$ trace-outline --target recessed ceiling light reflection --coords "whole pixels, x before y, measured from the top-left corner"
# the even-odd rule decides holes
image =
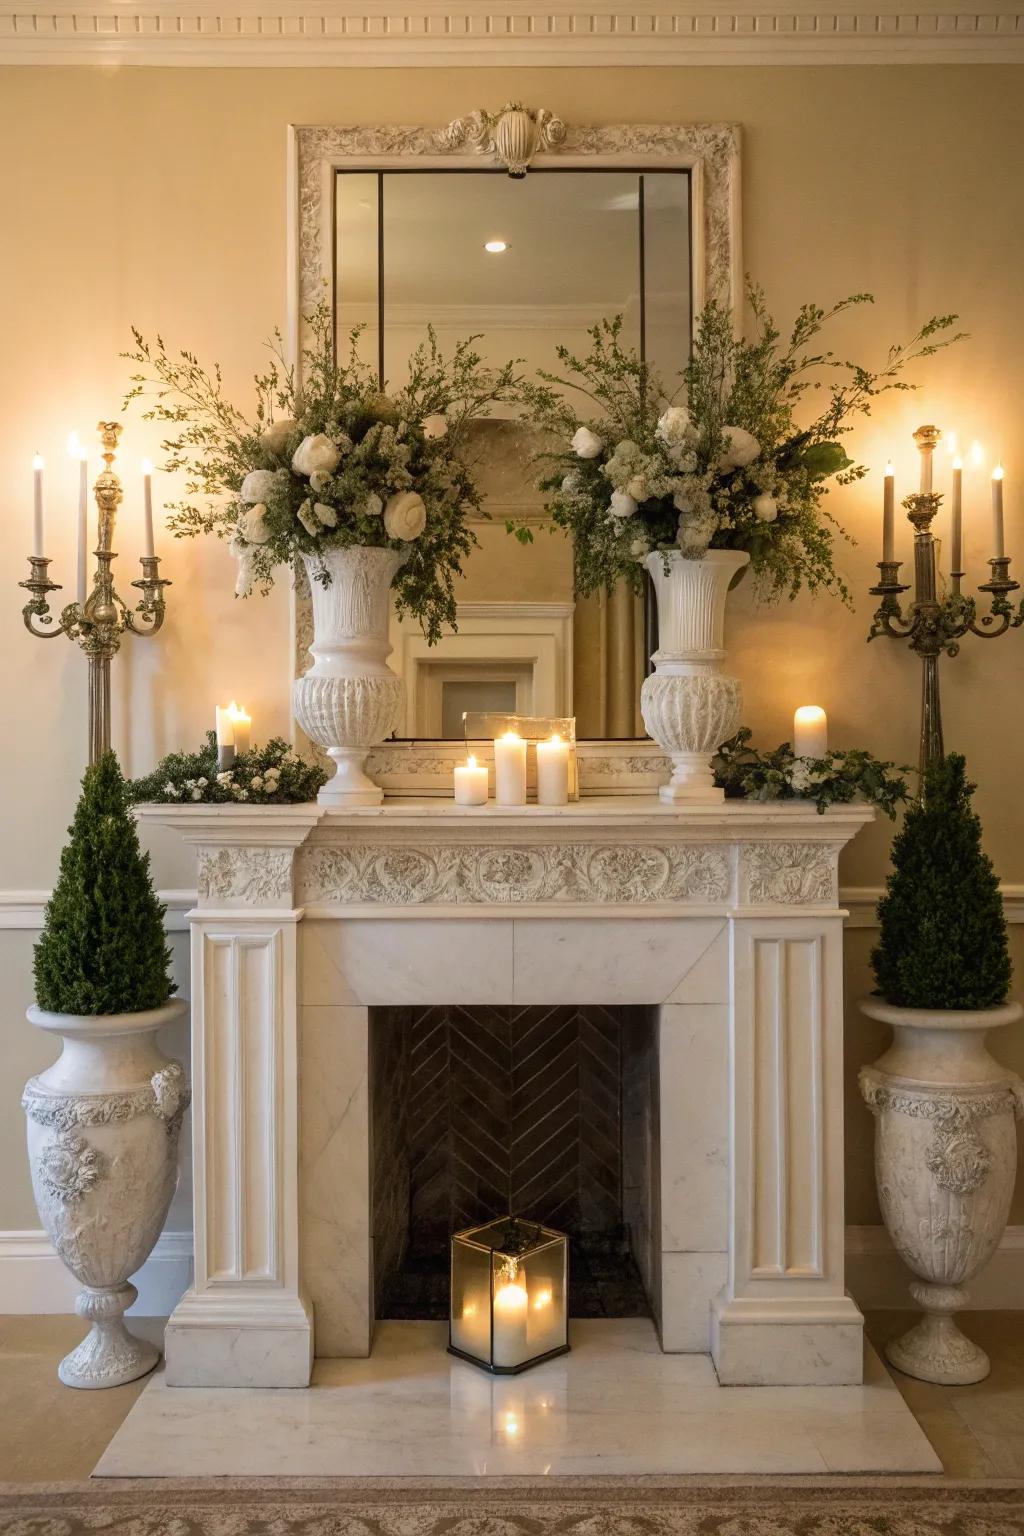
[[[490,254],[497,254],[504,253],[510,248],[508,242],[500,239],[492,239],[484,242],[484,250]]]

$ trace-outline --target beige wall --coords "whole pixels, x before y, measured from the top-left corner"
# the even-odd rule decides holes
[[[128,369],[118,358],[132,323],[223,362],[228,388],[242,397],[264,335],[285,313],[285,126],[288,122],[440,122],[478,103],[494,106],[513,95],[555,107],[572,122],[737,120],[744,132],[744,259],[784,318],[801,302],[871,288],[879,302],[835,334],[836,350],[873,359],[933,310],[959,310],[972,340],[934,361],[921,394],[889,396],[855,434],[854,451],[877,467],[891,452],[906,489],[915,454],[908,434],[927,418],[998,449],[1007,464],[1008,547],[1024,561],[1024,455],[1018,415],[1024,390],[1024,300],[1018,279],[1024,220],[1018,168],[1024,111],[1019,72],[997,67],[895,68],[440,71],[27,69],[0,70],[0,177],[5,213],[0,250],[0,330],[4,358],[0,445],[5,503],[0,526],[0,643],[8,666],[0,779],[4,813],[0,889],[48,888],[83,763],[85,695],[83,658],[62,640],[46,647],[24,635],[16,592],[29,542],[29,461],[36,448],[51,462],[48,546],[57,580],[72,576],[71,473],[62,449],[67,434],[117,410]],[[244,698],[262,734],[288,731],[288,592],[242,606],[231,598],[232,565],[223,547],[164,541],[166,574],[172,578],[167,629],[157,642],[131,641],[115,664],[115,742],[131,772],[145,771],[160,752],[198,739],[217,699]],[[754,613],[747,593],[737,595],[731,630],[732,658],[746,685],[746,718],[764,743],[786,736],[794,704],[813,699],[828,707],[834,740],[909,761],[915,756],[918,669],[902,646],[864,643],[878,538],[878,479],[832,497],[834,510],[859,543],[842,554],[859,611],[804,601]],[[1024,740],[1024,633],[989,646],[969,640],[956,662],[943,663],[947,743],[967,750],[989,843],[1005,882],[1024,882],[1019,788]],[[0,934],[8,1052],[0,1103],[0,1229],[35,1224],[22,1159],[18,1084],[48,1056],[22,1019],[29,992],[29,934]],[[535,587],[527,553],[505,545],[481,555],[465,595],[492,596],[499,569],[507,569],[517,592],[556,597],[565,566],[553,560]],[[134,415],[127,418],[123,458],[129,494],[121,520],[122,581],[133,576],[141,518],[132,469],[158,439]],[[867,1118],[850,1093],[850,1220],[875,1220]],[[884,876],[889,826],[861,836],[843,863],[845,884],[876,885]],[[965,474],[968,566],[977,578],[987,549],[986,483]],[[156,876],[161,886],[189,886],[192,876],[183,848],[156,844]],[[851,1077],[879,1042],[851,1008],[847,1049]],[[849,938],[849,996],[867,988],[868,932]],[[1000,1049],[1024,1068],[1021,1032]]]

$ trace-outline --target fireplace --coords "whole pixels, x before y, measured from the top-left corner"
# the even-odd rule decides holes
[[[561,1230],[570,1238],[570,1317],[651,1316],[649,1292],[656,1274],[651,1254],[657,1099],[654,1011],[638,1006],[442,1006],[370,1009],[369,1056],[374,1306],[377,1319],[442,1319],[448,1317],[449,1243],[453,1232],[513,1213]]]

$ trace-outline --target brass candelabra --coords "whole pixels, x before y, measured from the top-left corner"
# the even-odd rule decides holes
[[[24,622],[30,633],[45,640],[63,634],[80,645],[88,660],[88,700],[89,764],[95,763],[110,747],[110,662],[120,647],[122,634],[153,635],[161,628],[165,613],[164,589],[172,583],[159,576],[159,558],[150,552],[141,556],[142,576],[131,585],[140,591],[140,600],[131,608],[116,591],[111,568],[116,555],[112,549],[117,509],[123,499],[121,483],[113,468],[121,426],[118,422],[100,422],[97,428],[103,450],[104,467],[92,487],[98,511],[97,561],[90,594],[83,603],[75,601],[63,607],[55,624],[49,603],[49,594],[62,589],[48,577],[49,558],[38,554],[29,556],[30,576],[19,584],[31,594],[23,609]]]
[[[1001,487],[998,514],[997,555],[988,561],[991,577],[977,589],[990,597],[990,611],[979,616],[977,600],[961,592],[964,569],[951,569],[949,591],[940,597],[936,540],[931,527],[943,497],[932,490],[932,456],[942,434],[935,426],[922,426],[913,435],[922,456],[921,490],[901,502],[914,529],[914,596],[904,613],[899,596],[911,588],[899,580],[900,561],[882,556],[878,584],[869,591],[881,599],[867,637],[869,641],[880,635],[906,640],[922,662],[922,703],[919,765],[922,778],[928,765],[944,756],[938,665],[940,655],[956,656],[961,638],[970,632],[984,639],[995,638],[1024,624],[1024,600],[1015,610],[1008,597],[1021,586],[1009,576],[1010,561],[1002,552],[1002,520]],[[954,506],[953,564],[960,567],[959,501]]]

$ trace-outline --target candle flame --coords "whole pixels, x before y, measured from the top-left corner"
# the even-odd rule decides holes
[[[153,464],[148,458],[144,458],[141,462],[141,469],[144,477],[150,477],[153,472]]]
[[[33,469],[36,471],[41,471],[44,467],[44,460],[42,456],[37,453],[33,459]]]
[[[894,478],[894,469],[892,461],[890,460],[886,462],[885,473],[885,478]]]
[[[954,471],[962,471],[962,461],[959,455],[954,458],[952,467]]]
[[[1004,472],[1002,464],[997,464],[992,471],[992,476],[993,480],[1002,480],[1004,477]]]
[[[947,452],[956,456],[958,449],[958,439],[956,431],[945,434],[945,445]]]
[[[82,447],[78,431],[74,431],[68,435],[67,444],[67,451],[73,457],[78,457],[82,456]]]
[[[474,754],[470,754],[467,760],[467,767],[472,768],[477,768],[477,761]]]
[[[549,744],[554,745],[559,745],[563,742],[560,734],[556,732],[549,738]]]
[[[514,742],[519,742],[521,738],[518,733],[512,730],[507,730],[501,739],[505,741]]]

